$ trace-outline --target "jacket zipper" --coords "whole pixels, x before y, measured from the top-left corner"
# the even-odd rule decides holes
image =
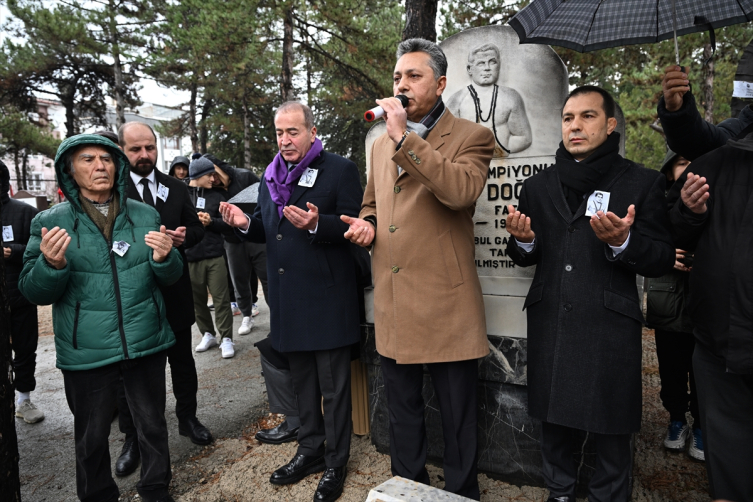
[[[117,304],[118,318],[118,325],[125,359],[129,359],[129,357],[123,323],[123,316],[121,298],[119,287],[119,282],[114,254],[110,249],[109,255],[113,276],[114,282],[114,286]]]
[[[77,326],[78,328],[79,315],[81,303],[77,301],[75,311],[73,329],[72,338],[73,348],[77,350]]]
[[[109,247],[108,253],[112,271],[117,307],[119,332],[124,353],[124,358],[129,360],[129,357],[123,323],[123,315],[121,298],[119,286],[119,281],[116,264],[113,251],[112,250],[112,242],[107,239],[103,231],[95,225],[96,227]],[[112,231],[114,234],[115,228],[115,223],[113,220],[113,226]]]

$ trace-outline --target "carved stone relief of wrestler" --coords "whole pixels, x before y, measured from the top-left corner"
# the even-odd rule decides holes
[[[498,84],[500,65],[500,51],[494,44],[488,43],[472,49],[468,56],[467,71],[473,83],[453,94],[447,102],[448,109],[456,116],[479,123],[493,130],[497,143],[494,157],[499,158],[524,150],[530,146],[532,141],[532,133],[522,98],[516,90]]]

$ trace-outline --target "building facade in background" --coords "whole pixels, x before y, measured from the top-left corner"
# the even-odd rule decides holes
[[[45,196],[51,204],[59,202],[58,187],[55,177],[54,160],[43,155],[28,155],[27,160],[28,171],[26,191],[32,194]],[[37,98],[38,112],[31,117],[42,126],[51,125],[53,137],[63,140],[68,132],[65,126],[65,110],[59,101]],[[125,111],[126,122],[135,121],[146,123],[154,128],[158,124],[178,118],[184,112],[179,109],[162,106],[157,104],[146,103],[133,110]],[[156,131],[157,136],[158,154],[158,167],[163,173],[168,173],[170,163],[175,156],[182,155],[190,157],[192,152],[190,137],[174,138],[164,138]],[[10,174],[11,193],[14,194],[23,189],[22,182],[18,177],[14,158],[10,155],[2,159],[8,167]],[[107,118],[109,129],[115,132],[116,116],[114,102],[108,106]],[[84,132],[93,132],[100,127],[90,127]],[[21,159],[19,158],[18,173],[22,170]]]

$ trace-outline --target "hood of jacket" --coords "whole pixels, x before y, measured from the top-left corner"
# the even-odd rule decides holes
[[[218,158],[211,154],[207,153],[202,156],[209,160],[229,177],[231,184],[235,178],[235,169],[228,163]]]
[[[670,149],[668,148],[660,169],[660,172],[666,176],[674,164],[679,155]]]
[[[104,136],[89,134],[81,134],[66,139],[60,144],[55,157],[55,168],[58,184],[66,198],[77,211],[82,211],[80,199],[80,191],[71,174],[65,172],[65,161],[68,153],[83,145],[98,145],[107,148],[113,156],[116,168],[113,189],[118,192],[121,207],[121,211],[125,208],[127,195],[127,180],[129,176],[129,162],[127,157],[117,145]]]
[[[170,165],[169,173],[168,173],[170,177],[175,177],[175,166],[179,164],[184,164],[187,170],[190,165],[190,161],[187,157],[183,156],[176,156],[173,160]]]
[[[742,138],[737,140],[729,140],[727,145],[731,147],[748,151],[753,151],[753,131]]]
[[[10,196],[10,176],[8,168],[5,163],[0,160],[0,201],[5,203],[9,200]]]

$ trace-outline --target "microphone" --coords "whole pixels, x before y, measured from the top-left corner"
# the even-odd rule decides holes
[[[364,118],[367,122],[371,122],[384,115],[384,110],[380,105],[369,110],[364,113]],[[395,97],[401,102],[403,107],[407,108],[409,100],[405,95],[397,95],[393,97]]]

